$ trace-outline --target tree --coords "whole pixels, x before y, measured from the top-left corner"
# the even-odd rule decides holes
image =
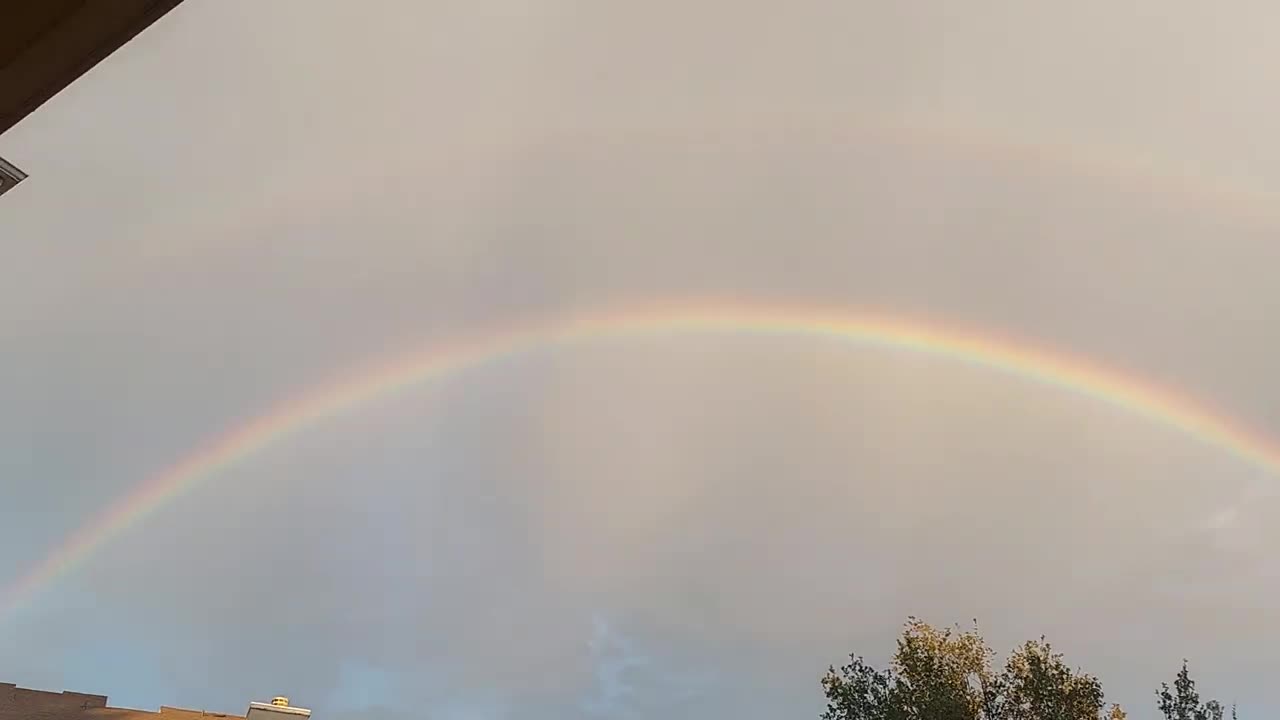
[[[821,681],[829,704],[823,720],[994,720],[993,704],[998,697],[998,679],[991,669],[992,653],[976,630],[965,632],[937,629],[913,617],[906,624],[889,670],[883,672],[870,667],[859,656],[850,656],[850,662],[838,671],[831,667]]]
[[[1172,692],[1166,683],[1161,683],[1161,689],[1157,692],[1158,708],[1167,720],[1223,720],[1225,712],[1224,706],[1216,700],[1210,700],[1202,704],[1194,681],[1190,676],[1186,659],[1184,659],[1181,670],[1177,674]],[[1234,705],[1231,714],[1232,720],[1236,720],[1236,713]]]
[[[1000,696],[999,680],[992,669],[993,651],[988,647],[976,628],[970,631],[939,630],[912,616],[908,621],[903,634],[899,640],[893,668],[898,681],[896,687],[898,699],[908,711],[906,717],[933,720],[986,720],[995,716]]]
[[[1003,679],[1005,693],[1002,720],[1097,720],[1104,707],[1102,686],[1098,679],[1090,675],[1074,672],[1042,637],[1039,641],[1029,641],[1014,651],[1006,663]],[[1109,718],[1124,718],[1124,712],[1114,705]]]
[[[837,671],[831,666],[821,681],[828,701],[827,711],[822,715],[823,720],[897,720],[903,716],[895,711],[899,704],[893,696],[895,681],[890,672],[881,672],[866,664],[861,657],[850,656],[850,662]]]
[[[975,627],[971,631],[939,630],[915,618],[908,618],[888,671],[876,670],[858,656],[850,656],[850,662],[838,671],[830,667],[822,682],[828,703],[822,720],[1125,720],[1125,712],[1114,704],[1105,716],[1101,683],[1092,676],[1071,670],[1044,639],[1023,644],[1010,655],[1001,673],[993,669],[994,654]]]

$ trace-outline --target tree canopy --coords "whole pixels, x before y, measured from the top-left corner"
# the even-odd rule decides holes
[[[1025,642],[1011,651],[1002,666],[997,665],[995,652],[987,645],[975,624],[972,630],[940,629],[914,617],[907,620],[888,668],[879,670],[854,653],[843,667],[829,667],[821,682],[828,703],[821,720],[1126,720],[1127,714],[1118,704],[1106,705],[1100,679],[1070,666],[1045,638]],[[1202,702],[1184,660],[1171,688],[1164,683],[1156,693],[1157,707],[1166,720],[1224,720],[1225,707],[1215,699]],[[1229,717],[1237,720],[1234,706]]]
[[[1186,659],[1176,677],[1172,693],[1167,683],[1162,683],[1161,688],[1157,693],[1158,707],[1166,720],[1224,720],[1224,706],[1216,700],[1209,700],[1202,704],[1194,682],[1190,677]],[[1231,713],[1232,720],[1236,720],[1236,712],[1233,706]]]

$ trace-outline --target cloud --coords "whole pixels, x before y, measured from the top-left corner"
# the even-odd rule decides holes
[[[719,295],[892,309],[1064,348],[1181,390],[1260,428],[1276,426],[1275,235],[1265,219],[1243,218],[1211,193],[1187,200],[1035,159],[1075,144],[1111,147],[1265,190],[1275,185],[1274,98],[1256,91],[1268,62],[1269,9],[1216,13],[1184,3],[1162,4],[1158,29],[1133,6],[1096,33],[1097,2],[1035,10],[981,1],[962,12],[816,1],[786,11],[713,2],[678,11],[654,3],[602,12],[579,2],[395,3],[378,13],[307,4],[204,3],[186,6],[4,140],[34,173],[1,215],[0,292],[0,375],[9,379],[0,413],[0,573],[10,577],[136,483],[266,408],[355,367],[481,330],[622,300]],[[653,338],[512,357],[315,426],[214,477],[115,539],[3,630],[0,679],[230,712],[282,692],[324,717],[572,717],[577,715],[758,718],[820,712],[816,674],[854,649],[882,661],[906,613],[949,624],[978,617],[999,649],[1042,633],[1104,679],[1115,699],[1141,705],[1182,655],[1221,671],[1212,687],[1265,704],[1275,618],[1268,503],[1243,493],[1260,479],[1240,458],[1086,399],[930,357],[760,337]],[[894,142],[842,129],[847,117],[934,117],[945,131],[967,117],[995,136],[1041,138],[1024,157],[961,141]],[[109,665],[113,644],[127,642],[137,679]]]
[[[673,657],[656,658],[642,652],[633,639],[621,633],[612,623],[597,615],[593,619],[593,634],[589,644],[594,671],[594,684],[591,691],[580,702],[580,707],[586,716],[617,719],[651,717],[656,713],[683,715],[707,696],[724,689],[714,685],[715,674],[711,668],[694,668],[683,666]]]

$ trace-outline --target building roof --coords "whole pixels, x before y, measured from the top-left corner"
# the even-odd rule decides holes
[[[243,716],[161,706],[157,712],[108,706],[108,696],[65,691],[56,692],[25,689],[10,683],[0,683],[0,720],[190,720],[224,718],[228,720],[243,720]]]
[[[0,78],[0,134],[7,130],[179,4],[182,0],[0,0]]]
[[[5,132],[179,4],[183,0],[0,0],[0,134]],[[0,158],[0,196],[27,177],[22,171]]]

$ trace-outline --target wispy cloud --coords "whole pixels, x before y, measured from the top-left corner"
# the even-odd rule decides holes
[[[705,694],[713,691],[715,674],[707,669],[682,666],[671,658],[656,658],[641,651],[634,639],[622,633],[616,625],[597,612],[592,619],[592,636],[588,643],[595,681],[590,691],[580,702],[580,709],[589,716],[613,719],[648,718],[658,714],[666,716],[682,715]]]

